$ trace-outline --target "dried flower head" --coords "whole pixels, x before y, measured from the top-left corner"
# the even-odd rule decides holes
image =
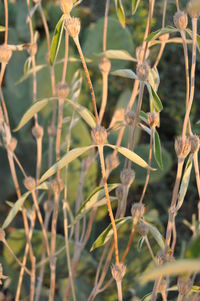
[[[70,36],[74,39],[78,37],[80,32],[81,27],[80,20],[79,18],[71,17],[70,17],[65,20],[65,28]]]
[[[200,6],[199,1],[195,0],[190,0],[187,6],[187,11],[191,18],[198,18],[200,14]]]
[[[159,39],[161,42],[165,42],[168,41],[169,37],[169,33],[165,33],[167,34],[164,34],[160,36],[159,35]]]
[[[51,187],[52,191],[56,194],[61,192],[63,190],[64,186],[64,181],[63,183],[62,179],[55,179],[51,181]]]
[[[73,7],[73,0],[60,0],[60,7],[63,13],[67,15],[69,15]]]
[[[120,184],[117,188],[116,187],[115,194],[116,196],[119,201],[122,201],[123,197],[123,185]]]
[[[43,207],[45,212],[50,213],[53,211],[54,206],[52,201],[50,200],[48,200],[44,202]]]
[[[42,138],[44,133],[43,127],[39,126],[41,125],[36,124],[32,129],[32,133],[36,140],[37,139]]]
[[[123,169],[120,174],[120,178],[121,182],[124,186],[130,186],[133,182],[135,178],[135,171],[131,169]]]
[[[53,125],[49,125],[48,128],[48,135],[51,137],[55,137],[56,133],[56,127]]]
[[[12,50],[6,45],[0,45],[0,63],[2,63],[7,64],[9,61],[12,55]]]
[[[134,111],[131,111],[127,112],[125,116],[125,120],[127,124],[127,125],[131,126],[129,125],[133,125],[135,118],[135,112]]]
[[[176,27],[178,29],[181,31],[181,30],[185,30],[187,28],[188,20],[187,14],[183,11],[177,11],[173,17],[173,20]]]
[[[145,209],[144,205],[140,203],[137,203],[133,204],[133,205],[131,209],[131,213],[133,218],[133,223],[136,224],[140,218],[144,215]]]
[[[121,282],[121,281],[123,278],[126,272],[126,266],[122,263],[117,263],[119,264],[114,264],[111,268],[111,272],[113,277],[116,281],[117,282]]]
[[[110,60],[105,57],[103,57],[99,63],[99,68],[102,73],[109,74],[111,68],[111,64]]]
[[[37,52],[38,49],[37,44],[38,43],[32,43],[34,44],[29,44],[28,48],[27,49],[28,52],[30,56],[35,56]]]
[[[140,46],[136,48],[136,57],[138,64],[140,64],[149,57],[149,49],[146,50],[145,57],[144,56],[144,51],[145,51],[144,47]]]
[[[6,236],[5,232],[1,227],[0,230],[0,241],[3,241],[1,242],[5,241],[5,236]]]
[[[190,137],[189,135],[189,139],[191,144],[191,153],[194,153],[198,151],[199,149],[199,141],[200,143],[199,138],[197,135],[191,135]]]
[[[179,136],[175,139],[175,149],[177,156],[180,160],[185,159],[189,153],[191,149],[191,145],[190,140],[188,137],[181,138],[183,137]]]
[[[28,191],[32,191],[35,190],[36,184],[36,182],[34,178],[32,177],[26,177],[23,182],[23,183],[25,187]]]
[[[56,87],[56,93],[58,98],[60,99],[64,99],[68,96],[69,92],[69,85],[68,87],[67,83],[58,83]]]
[[[193,283],[192,282],[192,281],[189,276],[183,275],[185,276],[179,276],[178,279],[177,284],[178,290],[180,294],[180,295],[185,296],[189,293],[192,288]]]
[[[109,171],[113,170],[118,167],[120,163],[117,155],[115,154],[111,154],[107,156],[106,159],[106,166]]]
[[[147,236],[149,229],[147,225],[144,221],[142,221],[139,223],[138,230],[139,234],[142,236]]]
[[[2,281],[1,280],[4,280],[8,278],[8,276],[3,275],[3,268],[1,262],[0,264],[0,285],[2,285]]]
[[[148,80],[150,68],[149,64],[145,61],[144,63],[140,63],[138,64],[136,69],[136,73],[140,81],[146,81]]]
[[[99,125],[96,126],[96,127],[92,129],[91,133],[92,137],[93,140],[96,145],[102,145],[106,144],[107,140],[107,132],[105,128]]]
[[[155,128],[160,126],[160,114],[157,112],[149,112],[148,114],[147,112],[147,117],[148,123],[150,127]]]

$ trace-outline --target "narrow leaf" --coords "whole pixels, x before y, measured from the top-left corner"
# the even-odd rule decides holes
[[[154,133],[153,142],[153,146],[154,156],[157,163],[160,169],[164,169],[163,168],[162,151],[161,146],[159,135],[157,131],[155,129]]]
[[[101,55],[105,55],[108,59],[112,59],[121,60],[131,61],[135,62],[137,60],[129,54],[126,50],[108,50],[102,53],[101,54]]]
[[[125,15],[123,6],[121,0],[115,0],[115,5],[117,13],[118,18],[123,28],[124,26],[125,28]]]
[[[154,103],[156,112],[159,112],[163,110],[163,106],[161,101],[157,93],[154,89],[150,84],[147,84],[147,87],[149,92],[150,98],[153,98]]]
[[[117,76],[123,77],[126,78],[134,79],[138,79],[137,76],[132,70],[128,69],[121,69],[111,72],[112,75]]]
[[[40,71],[45,67],[46,67],[48,66],[44,64],[42,65],[37,65],[34,70],[33,68],[32,68],[28,70],[28,72],[21,77],[15,84],[18,85],[20,84],[30,77],[33,73],[33,72],[37,72],[36,73]]]
[[[140,3],[140,0],[132,0],[132,14],[133,16],[136,12]]]
[[[118,147],[114,145],[108,144],[109,145],[105,145],[107,146],[113,149],[114,149],[120,153],[128,159],[135,163],[136,164],[144,168],[150,168],[150,170],[155,170],[155,169],[150,167],[140,156],[128,149],[124,147]]]
[[[95,146],[93,145],[88,146],[79,148],[78,148],[71,150],[56,163],[49,169],[47,170],[41,178],[40,181],[40,183],[44,182],[44,181],[53,175],[59,170],[60,170],[73,161],[79,157],[87,151],[93,147]]]
[[[63,29],[64,27],[64,16],[62,16],[58,22],[55,29],[54,34],[51,45],[50,54],[50,64],[53,65],[58,53],[61,41]]]
[[[152,235],[162,250],[164,250],[165,245],[164,243],[164,239],[163,237],[157,228],[153,225],[145,221],[145,223],[147,226]]]
[[[171,26],[167,26],[166,28],[163,28],[149,34],[149,35],[146,39],[147,43],[148,42],[155,40],[161,36],[162,35],[168,33],[173,33],[178,31],[177,29]]]

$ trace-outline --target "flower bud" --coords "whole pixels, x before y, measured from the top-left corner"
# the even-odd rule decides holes
[[[177,284],[178,290],[180,295],[185,296],[189,293],[192,288],[193,283],[192,282],[192,281],[189,276],[179,276],[178,279]]]
[[[36,182],[34,178],[32,177],[26,177],[23,182],[23,183],[25,187],[28,191],[32,191],[35,190],[36,184]]]
[[[5,231],[1,228],[0,229],[0,241],[3,241],[1,242],[5,241],[5,237],[6,237]]]
[[[0,45],[0,63],[2,63],[7,64],[9,61],[12,55],[12,51],[13,50],[9,49],[7,45]]]
[[[122,263],[117,263],[119,264],[114,264],[111,268],[111,272],[113,277],[116,281],[117,282],[121,282],[121,281],[123,278],[126,272],[126,266]]]
[[[103,57],[99,63],[99,68],[102,73],[110,74],[109,73],[111,68],[111,64],[110,60],[105,57]]]
[[[146,62],[142,63],[140,63],[138,64],[136,69],[136,73],[140,81],[146,81],[148,80],[150,68],[148,63]]]
[[[137,203],[133,204],[133,205],[131,209],[131,212],[133,219],[134,224],[136,224],[140,218],[144,215],[145,209],[144,205],[140,203]]]
[[[120,177],[121,183],[125,186],[130,186],[133,182],[135,178],[135,171],[131,169],[123,169],[121,173],[120,172]]]
[[[116,198],[117,196],[118,201],[122,201],[123,197],[123,185],[120,184],[116,189],[115,192]]]
[[[175,25],[177,29],[181,31],[186,29],[187,28],[188,20],[187,14],[183,11],[177,11],[173,17],[173,20]]]
[[[149,112],[151,113],[147,113],[147,120],[150,127],[155,128],[160,126],[160,116],[158,112]]]
[[[189,136],[189,138],[191,146],[191,153],[194,153],[198,151],[199,149],[199,137],[196,135],[193,135]]]
[[[96,126],[96,127],[92,129],[91,134],[93,140],[96,145],[102,145],[106,144],[107,140],[107,132],[105,128],[99,125]]]
[[[44,131],[42,127],[40,125],[36,124],[32,129],[32,134],[36,140],[37,139],[38,139],[43,137]]]
[[[113,170],[118,167],[120,163],[117,155],[113,154],[109,155],[106,157],[106,166],[108,170]]]
[[[127,124],[127,125],[131,126],[129,125],[133,125],[135,118],[135,112],[134,111],[131,111],[127,112],[125,116],[125,120]]]
[[[175,139],[175,150],[178,158],[181,160],[185,159],[189,153],[191,149],[190,139],[187,137],[181,138],[183,137],[179,136]]]
[[[60,0],[60,5],[61,9],[64,14],[69,15],[73,7],[73,0]]]
[[[79,18],[70,17],[65,20],[65,28],[70,36],[74,39],[78,37],[80,32],[81,26]]]
[[[139,224],[138,229],[139,234],[142,236],[147,236],[149,230],[148,226],[144,223],[146,222],[141,221]]]
[[[69,88],[67,84],[68,83],[58,83],[56,87],[56,93],[58,98],[60,99],[64,99],[68,96],[69,92]]]

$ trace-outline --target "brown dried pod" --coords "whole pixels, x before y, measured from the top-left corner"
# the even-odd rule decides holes
[[[138,229],[139,234],[142,236],[147,236],[149,231],[149,230],[148,226],[144,223],[146,222],[141,221],[139,224]]]
[[[48,200],[44,202],[43,207],[45,212],[51,213],[53,210],[54,206],[52,201],[50,200]]]
[[[51,137],[55,137],[56,133],[56,127],[53,125],[49,125],[48,128],[48,135]]]
[[[145,209],[144,205],[140,203],[137,203],[133,204],[133,205],[131,209],[131,213],[133,218],[134,223],[137,223],[140,218],[144,215]]]
[[[191,145],[190,140],[188,137],[181,138],[183,137],[179,136],[175,139],[175,150],[178,158],[181,160],[185,159],[189,153],[191,149]]]
[[[168,41],[169,37],[169,33],[165,33],[167,34],[164,34],[160,36],[159,35],[159,39],[161,42],[165,42]]]
[[[105,128],[99,125],[96,126],[96,127],[92,129],[91,134],[93,140],[96,145],[102,145],[106,144],[107,140],[107,132]]]
[[[147,120],[150,127],[155,128],[160,126],[160,114],[157,112],[151,112],[147,113]]]
[[[58,83],[56,87],[56,93],[58,98],[60,99],[64,99],[68,96],[69,92],[69,87],[67,83]]]
[[[131,169],[123,169],[120,174],[120,178],[121,182],[124,186],[130,186],[133,182],[135,178],[135,171]]]
[[[70,17],[66,19],[65,22],[64,26],[66,31],[67,31],[70,36],[74,39],[78,37],[80,32],[81,27],[80,20],[79,18],[71,17]]]
[[[73,7],[73,0],[60,0],[60,7],[63,13],[67,15],[69,15]]]
[[[108,170],[113,170],[118,167],[120,163],[117,155],[113,154],[111,154],[107,156],[106,159],[106,166]]]
[[[123,197],[123,185],[120,184],[117,188],[116,187],[115,194],[116,196],[119,201],[122,201]]]
[[[25,187],[28,191],[32,191],[35,190],[36,184],[36,182],[34,178],[32,177],[26,177],[23,182],[23,183]]]
[[[146,62],[142,63],[140,63],[138,64],[136,69],[136,73],[140,81],[147,81],[149,76],[150,68],[149,64]]]
[[[192,281],[189,276],[185,276],[185,275],[183,276],[179,276],[178,279],[177,284],[178,290],[180,295],[185,296],[191,291],[193,283],[192,282]]]
[[[127,124],[128,126],[129,124],[129,126],[134,124],[135,116],[135,112],[134,111],[131,111],[127,112],[125,116],[125,120]]]
[[[5,231],[1,228],[0,229],[0,241],[5,241],[5,237],[6,237]]]
[[[9,61],[12,55],[12,50],[6,45],[0,45],[0,63],[2,63],[7,64]]]
[[[109,74],[111,68],[111,64],[110,60],[105,57],[103,57],[99,63],[99,68],[102,73]]]
[[[186,29],[188,24],[188,19],[187,14],[183,11],[179,11],[181,10],[177,11],[173,17],[173,20],[175,25],[177,29],[181,31]]]
[[[144,53],[145,49],[141,46],[140,46],[136,48],[136,57],[138,64],[140,64],[149,57],[149,49],[147,49],[145,55],[145,59],[144,57]]]
[[[43,127],[39,126],[41,125],[36,124],[32,129],[32,133],[35,138],[35,139],[39,139],[43,137],[44,132]]]
[[[187,6],[187,11],[190,17],[193,18],[198,18],[200,14],[200,8],[199,1],[193,0],[189,1],[189,2]]]
[[[126,272],[126,266],[122,263],[117,263],[119,264],[115,264],[111,267],[111,271],[113,278],[117,281],[115,282],[120,282],[123,278]]]
[[[191,135],[190,137],[189,135],[189,139],[191,144],[191,153],[194,153],[198,151],[199,149],[199,141],[200,143],[199,138],[197,135]]]

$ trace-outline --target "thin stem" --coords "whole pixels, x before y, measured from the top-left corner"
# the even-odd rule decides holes
[[[64,61],[63,70],[62,79],[62,83],[64,83],[66,78],[67,66],[68,60],[68,56],[69,40],[69,36],[67,31],[65,31],[65,54]]]
[[[147,236],[144,237],[144,238],[149,251],[152,258],[155,263],[156,263],[156,261],[155,257],[153,253],[153,251],[150,244]]]
[[[105,52],[107,48],[106,45],[107,47],[106,43],[107,45],[107,34],[108,20],[108,16],[110,4],[110,0],[106,0],[105,13],[104,20],[104,24],[103,39],[103,52]]]
[[[122,282],[120,281],[116,281],[118,296],[118,301],[123,301],[122,290]]]
[[[99,115],[99,122],[102,123],[103,117],[106,109],[108,93],[108,72],[102,72],[102,98],[100,110]]]
[[[129,235],[129,240],[126,248],[122,256],[121,261],[124,262],[130,250],[133,240],[133,239],[135,232],[135,226],[133,225],[130,236]]]
[[[167,5],[167,0],[163,0],[163,9],[162,24],[162,28],[166,27],[165,26],[166,15]]]
[[[6,46],[8,42],[8,1],[6,0],[4,0],[4,4],[5,18],[5,29],[4,42]]]

